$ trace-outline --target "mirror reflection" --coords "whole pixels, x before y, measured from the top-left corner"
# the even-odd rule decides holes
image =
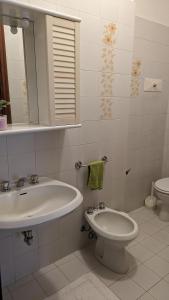
[[[35,81],[36,74],[34,44],[27,45],[33,41],[34,41],[33,31],[33,23],[25,19],[14,19],[7,22],[3,20],[4,24],[0,23],[0,45],[1,43],[0,52],[0,99],[6,100],[10,102],[5,111],[5,115],[6,113],[8,118],[8,123],[14,123],[12,124],[21,123],[27,124],[32,123],[38,123],[37,120],[38,118],[36,114],[38,110],[36,100],[34,103],[35,109],[31,107],[31,101],[36,99],[30,99],[33,93],[37,95],[37,92],[35,92],[36,84],[36,79]],[[32,64],[34,64],[34,69],[32,68]],[[9,25],[5,24],[9,22]]]
[[[11,28],[5,24],[4,27],[5,44],[6,54],[7,67],[8,79],[8,84],[10,100],[11,113],[12,123],[29,123],[28,109],[27,92],[27,88],[25,68],[24,52],[23,41],[23,33],[21,28],[14,27],[16,31],[12,32]]]

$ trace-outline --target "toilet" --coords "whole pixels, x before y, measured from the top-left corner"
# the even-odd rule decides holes
[[[159,214],[159,218],[164,221],[169,221],[169,178],[164,178],[157,180],[154,184],[154,189],[157,196],[160,201],[161,199],[161,206]]]
[[[86,211],[85,214],[86,220],[97,236],[97,240],[95,248],[95,254],[98,260],[107,267],[113,271],[117,273],[123,274],[127,272],[129,268],[129,263],[125,248],[129,243],[137,237],[138,233],[138,225],[128,214],[121,212],[106,207],[103,209],[97,209],[92,211]]]

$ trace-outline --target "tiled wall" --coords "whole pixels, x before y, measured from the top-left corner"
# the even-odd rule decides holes
[[[84,196],[84,206],[91,205],[100,200],[104,201],[113,208],[124,209],[125,184],[126,180],[125,170],[128,166],[126,162],[128,122],[128,117],[130,102],[130,88],[134,27],[134,14],[135,4],[129,0],[103,0],[95,1],[87,0],[83,1],[75,0],[50,0],[46,1],[24,1],[26,2],[39,5],[73,15],[82,17],[81,30],[81,116],[82,128],[63,131],[34,134],[17,135],[0,138],[0,180],[7,179],[14,180],[18,177],[34,173],[60,179],[76,186],[81,190]],[[34,231],[36,236],[35,241],[31,247],[27,247],[23,242],[20,233],[1,232],[0,251],[1,268],[4,282],[7,283],[19,278],[52,261],[82,246],[86,241],[83,234],[79,231],[82,220],[82,211],[80,207],[76,212],[58,221],[35,227]],[[103,38],[104,26],[110,23],[116,24],[117,30],[116,41],[114,47],[113,71],[112,98],[112,117],[108,119],[101,119],[101,96],[100,85],[102,68],[101,59],[101,52],[103,45]],[[81,160],[86,163],[91,160],[101,158],[104,154],[108,156],[109,161],[105,167],[104,190],[97,192],[91,191],[86,188],[87,169],[76,171],[74,167],[75,161]]]
[[[135,25],[134,52],[134,60],[139,60],[141,63],[141,73],[138,79],[140,84],[139,91],[139,95],[132,97],[130,101],[129,120],[128,147],[128,152],[127,163],[131,170],[126,183],[126,198],[125,202],[127,211],[140,206],[143,202],[143,200],[150,190],[151,182],[161,177],[161,172],[163,156],[164,138],[166,121],[169,120],[168,115],[169,85],[169,28],[159,24],[137,17],[136,16]],[[144,77],[163,79],[163,88],[162,92],[144,92],[143,88]],[[169,127],[167,124],[164,154],[165,152],[165,160],[163,174],[169,176]]]

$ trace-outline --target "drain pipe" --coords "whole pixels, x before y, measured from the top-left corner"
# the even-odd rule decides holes
[[[31,246],[33,242],[33,235],[32,230],[26,230],[28,231],[23,231],[22,233],[24,237],[24,242],[29,246]]]

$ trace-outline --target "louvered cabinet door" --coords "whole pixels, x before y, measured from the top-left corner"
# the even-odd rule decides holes
[[[49,89],[49,96],[50,114],[52,125],[75,124],[79,122],[79,76],[80,70],[79,61],[80,57],[79,52],[79,23],[71,21],[50,16],[46,16],[47,40],[48,71]]]

